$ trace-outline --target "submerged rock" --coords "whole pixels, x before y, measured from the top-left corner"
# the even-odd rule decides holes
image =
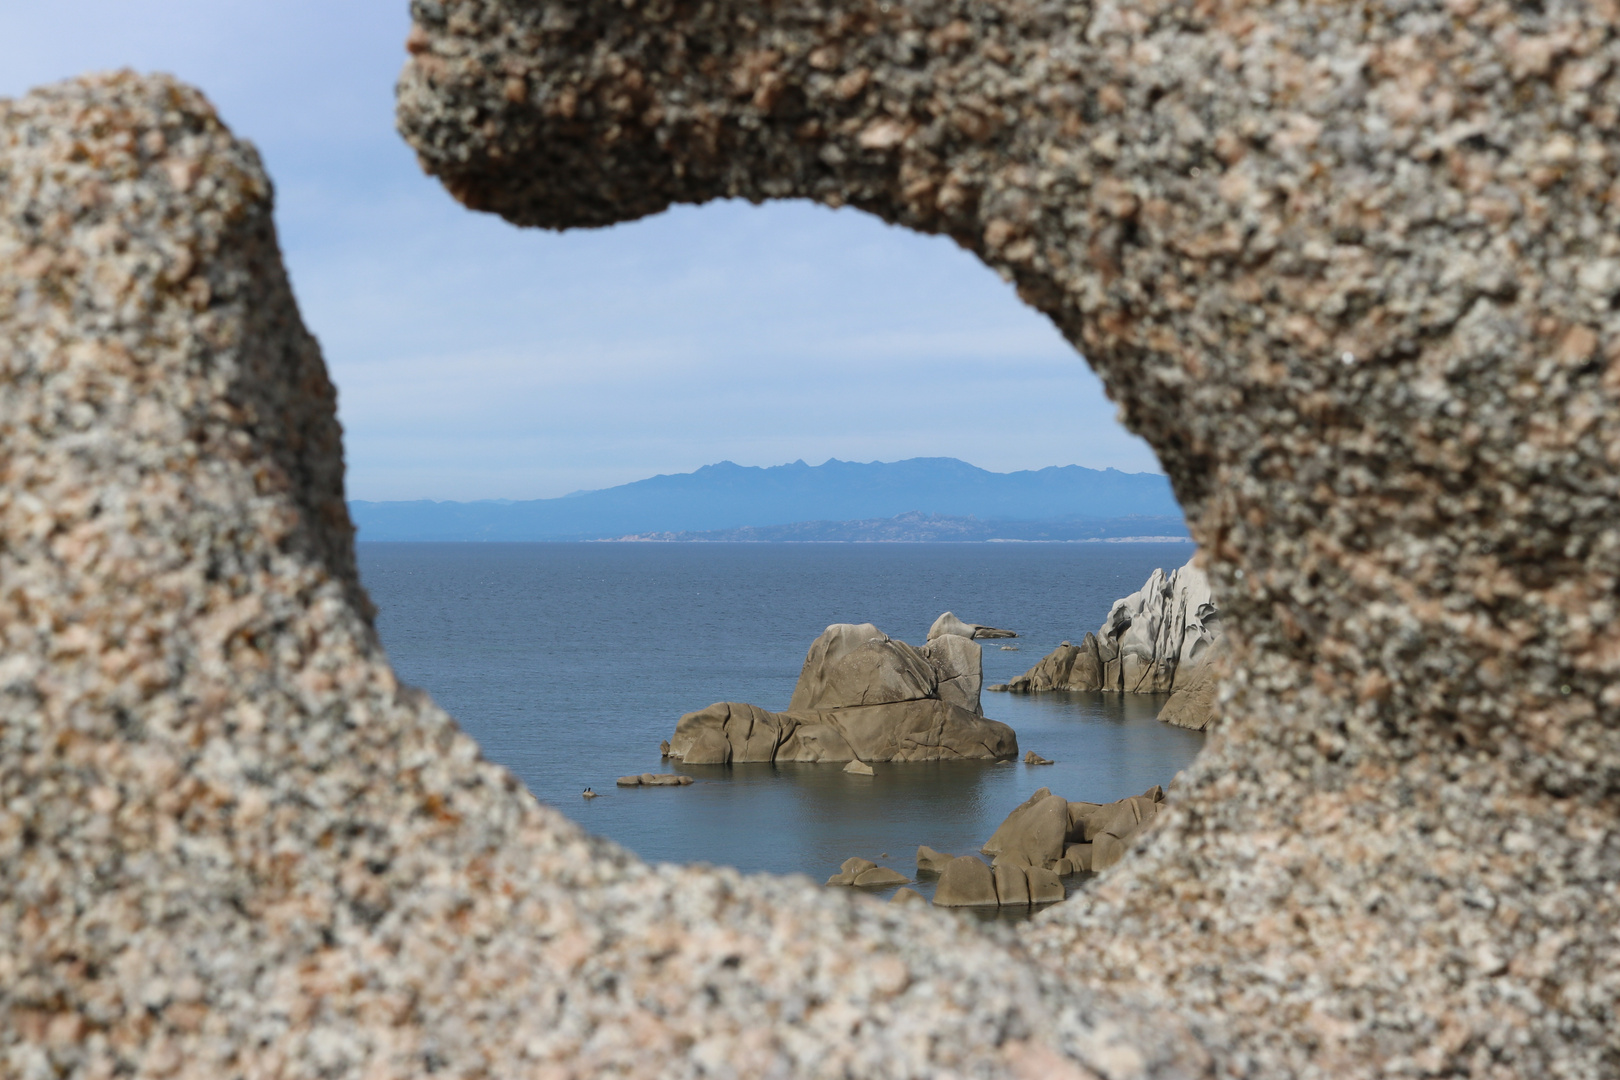
[[[658,774],[644,773],[641,774],[621,776],[616,780],[617,786],[626,787],[644,786],[649,787],[678,786],[688,786],[695,782],[691,776],[671,774]]]
[[[888,637],[871,624],[833,624],[810,646],[787,712],[775,713],[744,703],[721,702],[682,716],[670,741],[670,756],[689,765],[781,761],[846,763],[959,759],[997,760],[1017,755],[1017,735],[1007,725],[983,717],[980,702],[982,655],[979,645],[958,635],[940,638],[920,649]]]
[[[853,857],[843,862],[839,873],[831,876],[825,883],[830,886],[879,887],[897,884],[905,884],[911,880],[904,875],[890,868],[880,866],[875,862],[857,857]]]
[[[851,760],[844,768],[844,772],[856,775],[869,776],[874,776],[874,771],[871,766],[859,760]]]

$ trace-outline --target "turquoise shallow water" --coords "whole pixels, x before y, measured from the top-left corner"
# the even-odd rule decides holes
[[[1013,725],[1023,749],[1034,749],[1058,764],[876,764],[874,778],[848,776],[836,765],[670,766],[657,751],[681,714],[721,700],[747,701],[771,709],[785,708],[809,643],[831,621],[873,622],[890,635],[919,644],[939,612],[1019,631],[1018,652],[984,641],[986,684],[1017,676],[1063,639],[1077,639],[1100,624],[1113,600],[1140,587],[1154,567],[1178,567],[1192,551],[1184,544],[779,545],[549,544],[359,544],[362,578],[379,608],[379,633],[401,678],[427,689],[479,741],[488,757],[508,767],[542,800],[651,861],[704,862],[824,879],[854,854],[912,873],[917,844],[961,854],[976,850],[1011,809],[1042,785],[1072,800],[1109,801],[1166,783],[1196,755],[1204,737],[1157,723],[1158,697],[1110,694],[984,695],[985,714]],[[697,782],[682,788],[618,789],[615,776],[643,772],[688,772]],[[603,795],[591,801],[579,796],[588,785]]]

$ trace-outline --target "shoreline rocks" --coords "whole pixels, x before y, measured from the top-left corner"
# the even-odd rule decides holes
[[[980,701],[982,651],[974,641],[957,634],[942,635],[921,648],[893,639],[870,624],[832,624],[810,645],[787,711],[775,713],[745,703],[721,702],[681,717],[669,742],[669,756],[688,765],[783,761],[844,763],[964,759],[993,760],[1015,757],[1018,751],[1016,734],[1008,725],[984,718]]]

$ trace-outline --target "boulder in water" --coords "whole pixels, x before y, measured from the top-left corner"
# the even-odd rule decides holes
[[[854,879],[853,884],[858,887],[881,887],[908,883],[911,879],[891,868],[876,866],[861,873]]]
[[[1003,907],[1025,905],[1030,902],[1028,883],[1024,866],[1016,863],[998,863],[992,868],[992,872],[998,904]]]
[[[855,758],[845,765],[843,772],[855,775],[868,776],[874,776],[874,771],[871,766]]]
[[[942,873],[945,868],[956,856],[939,852],[925,845],[918,847],[917,856],[917,866],[919,873],[924,873],[936,875]]]
[[[840,872],[831,876],[825,884],[845,886],[853,885],[857,877],[868,870],[877,869],[877,863],[858,857],[851,857],[841,864]]]
[[[1032,866],[1024,869],[1028,897],[1031,904],[1038,904],[1056,902],[1065,899],[1066,892],[1058,872],[1038,866]]]
[[[981,860],[972,856],[962,856],[951,861],[941,875],[933,900],[935,906],[950,907],[993,907],[999,904],[991,868]]]

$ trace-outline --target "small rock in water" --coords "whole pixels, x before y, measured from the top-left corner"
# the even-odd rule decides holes
[[[886,867],[877,866],[863,872],[855,877],[852,884],[858,887],[879,887],[906,883],[911,880],[897,871]]]
[[[637,775],[628,775],[619,777],[616,782],[618,786],[628,787],[645,786],[651,787],[674,786],[687,786],[694,783],[693,777],[673,774],[658,774],[644,773]]]
[[[1024,757],[1024,763],[1030,765],[1049,765],[1056,763],[1052,760],[1044,757],[1032,750],[1029,750]]]
[[[874,771],[871,766],[857,759],[850,761],[844,768],[844,772],[856,775],[869,776],[874,776]]]
[[[917,852],[917,868],[919,873],[941,874],[949,863],[955,859],[954,855],[940,852],[925,845],[920,845]]]
[[[907,887],[902,887],[890,898],[889,903],[894,904],[911,904],[926,903],[926,898],[916,891]]]
[[[660,749],[661,757],[665,759],[669,758],[671,749],[671,744],[667,739],[660,742]]]
[[[1000,647],[1000,651],[1020,651],[1020,646],[1011,646],[1005,645]]]

